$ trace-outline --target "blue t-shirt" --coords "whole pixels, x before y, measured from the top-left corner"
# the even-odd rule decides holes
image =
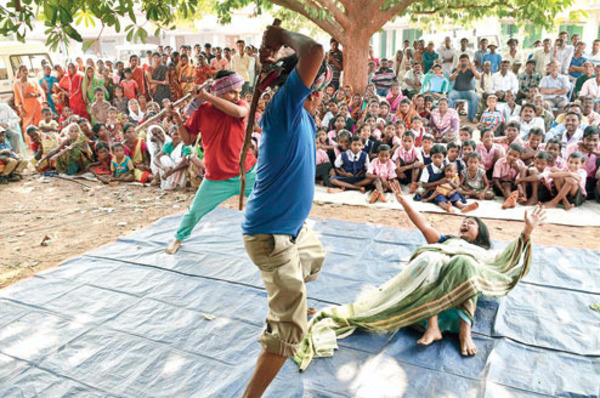
[[[502,60],[502,56],[498,53],[486,53],[483,57],[483,62],[485,62],[489,61],[491,64],[491,71],[492,73],[496,73],[499,69],[500,64]]]
[[[587,61],[587,58],[586,58],[582,56],[576,59],[574,55],[573,57],[570,64],[570,65],[579,67],[583,65],[583,63]],[[580,77],[583,73],[576,72],[572,72],[571,74],[570,72],[570,76],[575,77]]]
[[[263,130],[260,143],[256,182],[247,204],[242,229],[244,234],[280,234],[297,236],[311,210],[314,194],[314,185],[316,169],[316,126],[312,117],[303,107],[305,101],[311,91],[302,81],[295,69],[272,99],[262,117],[261,124]]]

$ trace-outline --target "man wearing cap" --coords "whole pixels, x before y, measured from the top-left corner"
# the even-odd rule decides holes
[[[241,186],[239,179],[239,156],[243,145],[246,122],[249,111],[249,105],[239,97],[245,80],[232,71],[224,70],[217,73],[210,93],[196,88],[193,93],[197,100],[203,101],[185,123],[170,104],[167,108],[168,114],[172,116],[185,145],[193,145],[201,131],[204,150],[205,176],[198,190],[191,206],[183,217],[174,239],[166,249],[166,254],[173,254],[177,252],[183,241],[189,237],[193,229],[203,216],[227,199],[239,193]],[[256,161],[255,156],[249,151],[246,158],[245,166],[247,182],[245,194],[249,195],[254,183],[256,172],[254,168]]]
[[[502,56],[496,52],[498,46],[494,43],[490,43],[489,45],[488,43],[488,48],[489,52],[484,55],[483,58],[483,62],[489,61],[491,64],[492,69],[492,73],[496,73],[499,69],[502,60]]]
[[[307,296],[305,283],[314,280],[319,276],[326,252],[316,236],[305,223],[312,207],[316,166],[316,151],[315,147],[316,127],[313,117],[321,103],[323,96],[322,91],[331,80],[332,71],[324,62],[325,52],[322,46],[309,37],[272,26],[266,30],[260,51],[260,60],[263,65],[275,62],[274,56],[284,44],[294,50],[299,61],[285,82],[275,94],[263,114],[261,122],[263,132],[259,148],[260,155],[255,186],[248,202],[242,227],[246,249],[252,261],[258,268],[267,292],[269,308],[264,331],[259,340],[262,346],[254,371],[243,397],[260,397],[277,374],[287,358],[295,355],[307,329]]]

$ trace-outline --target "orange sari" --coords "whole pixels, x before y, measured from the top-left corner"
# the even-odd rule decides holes
[[[26,131],[26,127],[33,125],[38,126],[39,122],[42,120],[41,111],[42,106],[40,101],[45,98],[45,93],[38,83],[29,81],[25,83],[18,79],[14,84],[14,90],[15,104],[17,107],[22,106],[21,119],[22,117],[22,131]],[[39,94],[39,97],[29,97],[29,94]]]

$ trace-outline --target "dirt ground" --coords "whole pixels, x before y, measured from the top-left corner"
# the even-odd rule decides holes
[[[193,198],[193,192],[179,192],[167,193],[156,188],[125,185],[112,188],[98,183],[84,181],[85,186],[71,181],[29,175],[23,181],[0,186],[0,196],[3,200],[0,243],[0,288],[4,287],[45,269],[55,266],[65,260],[91,250],[148,225],[163,217],[184,211]],[[313,205],[311,216],[377,224],[394,227],[413,228],[403,211],[351,206],[323,205]],[[545,225],[534,236],[534,243],[577,248],[600,249],[600,228]],[[486,220],[493,239],[511,240],[521,231],[522,223],[512,221]],[[443,232],[455,233],[462,219],[458,216],[434,214],[426,214],[431,223]],[[235,197],[222,205],[231,208],[238,206]]]

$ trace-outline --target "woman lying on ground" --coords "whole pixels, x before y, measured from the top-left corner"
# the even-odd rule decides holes
[[[410,326],[422,326],[427,330],[416,343],[425,346],[442,339],[443,331],[458,332],[462,356],[476,355],[477,350],[471,337],[471,330],[478,296],[499,297],[507,295],[527,273],[531,263],[531,252],[530,235],[545,219],[545,211],[539,206],[532,211],[525,213],[525,224],[521,235],[500,252],[492,252],[487,228],[481,220],[475,217],[466,217],[460,227],[458,236],[443,235],[431,226],[425,217],[413,208],[410,202],[405,199],[396,182],[394,189],[397,198],[411,220],[423,234],[428,244],[417,249],[413,254],[405,270],[378,288],[357,299],[354,303],[328,308],[318,313],[308,325],[308,332],[293,359],[303,371],[314,357],[330,357],[337,346],[336,340],[349,336],[359,327],[373,331],[388,331]]]

